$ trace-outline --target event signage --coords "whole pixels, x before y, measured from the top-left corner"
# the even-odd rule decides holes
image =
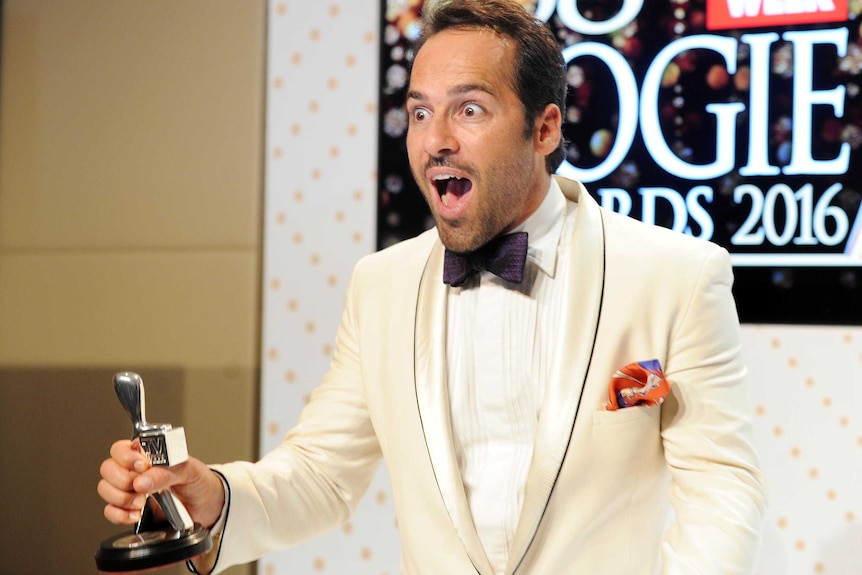
[[[844,119],[846,86],[838,83],[824,88],[814,86],[815,51],[826,49],[843,58],[848,51],[848,28],[844,27],[776,32],[748,32],[736,37],[717,34],[697,34],[675,38],[664,46],[647,65],[640,87],[629,61],[617,49],[602,42],[582,41],[562,49],[567,65],[589,56],[605,63],[620,103],[611,149],[598,164],[584,169],[566,160],[558,173],[589,183],[601,180],[621,168],[638,134],[651,161],[668,174],[690,183],[683,190],[662,186],[647,186],[632,190],[601,186],[596,191],[604,206],[653,224],[659,202],[670,208],[670,228],[711,240],[716,228],[714,211],[719,201],[714,187],[699,182],[714,181],[736,171],[743,177],[760,177],[765,185],[738,183],[728,199],[745,212],[737,228],[724,243],[731,249],[735,265],[759,265],[779,262],[786,265],[862,265],[862,213],[857,205],[853,212],[834,202],[844,184],[808,181],[795,187],[782,176],[842,176],[848,173],[852,145],[844,140],[833,157],[815,158],[813,143],[820,135],[814,127],[815,107],[824,107],[837,119]],[[694,163],[678,155],[662,128],[662,96],[667,72],[677,57],[695,51],[717,54],[728,76],[737,73],[740,56],[747,53],[749,90],[744,101],[706,102],[703,112],[715,117],[715,131],[701,135],[711,139],[715,158],[706,163]],[[751,2],[726,0],[707,2],[707,27],[710,14],[721,14],[720,5],[728,16],[714,16],[713,28],[727,27],[728,19],[754,27],[766,22],[817,22],[847,15],[847,3],[840,10],[831,2]],[[789,121],[793,131],[783,166],[770,158],[770,102],[773,98],[769,81],[773,50],[780,40],[790,46],[792,96]],[[644,0],[627,0],[618,14],[605,23],[586,20],[572,0],[560,0],[555,4],[561,22],[575,33],[608,31],[630,25],[624,16],[639,14]],[[741,166],[736,161],[740,130],[747,130],[747,153]],[[640,213],[633,213],[632,193],[640,195]],[[543,17],[553,2],[540,2],[538,9]],[[757,252],[733,248],[765,247]],[[807,248],[804,252],[792,249],[797,246]]]
[[[567,68],[568,94],[564,115],[567,156],[557,173],[582,181],[605,208],[725,246],[737,271],[737,296],[745,301],[748,291],[774,300],[767,292],[774,289],[782,297],[799,297],[814,285],[834,303],[834,316],[821,318],[824,323],[856,323],[862,319],[862,246],[862,157],[862,43],[860,37],[862,2],[843,0],[629,0],[620,2],[542,0],[524,5],[556,33]],[[415,36],[421,3],[390,1],[385,10],[380,163],[382,182],[379,222],[381,245],[417,233],[411,222],[427,228],[427,217],[420,221],[410,215],[404,190],[414,190],[405,160],[400,170],[390,157],[403,156],[403,89],[408,77],[411,35]],[[795,321],[792,313],[781,318],[757,317],[757,321]],[[818,322],[823,309],[801,322]]]

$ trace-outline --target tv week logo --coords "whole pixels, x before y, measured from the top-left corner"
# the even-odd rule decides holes
[[[781,26],[844,21],[848,19],[848,0],[707,0],[707,28],[713,30]]]

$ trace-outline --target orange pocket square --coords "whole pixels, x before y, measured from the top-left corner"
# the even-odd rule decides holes
[[[656,359],[632,363],[616,371],[612,377],[609,387],[609,402],[606,409],[609,411],[641,405],[652,406],[661,404],[670,391],[670,384],[665,377],[660,362]]]

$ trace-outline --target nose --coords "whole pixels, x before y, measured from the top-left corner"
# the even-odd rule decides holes
[[[454,131],[451,119],[443,115],[431,117],[425,127],[423,146],[425,152],[432,157],[439,157],[453,154],[458,151],[459,144]]]

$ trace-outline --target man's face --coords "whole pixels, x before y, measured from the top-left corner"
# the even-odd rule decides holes
[[[538,150],[533,137],[524,138],[525,124],[522,104],[513,88],[515,43],[485,29],[454,30],[434,34],[421,48],[414,63],[407,99],[407,109],[410,120],[407,138],[408,154],[412,172],[432,212],[442,241],[448,248],[458,252],[472,251],[499,234],[510,230],[525,220],[540,205],[549,185],[544,156]]]

